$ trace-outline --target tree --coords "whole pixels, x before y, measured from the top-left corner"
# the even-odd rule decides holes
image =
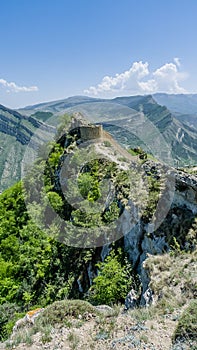
[[[99,271],[97,276],[94,278],[92,287],[90,289],[90,301],[96,304],[108,304],[108,305],[123,301],[131,288],[132,283],[131,270],[131,265],[126,258],[122,264],[122,258],[123,258],[121,249],[118,249],[117,254],[113,249],[107,257],[104,262],[100,262],[96,265]]]

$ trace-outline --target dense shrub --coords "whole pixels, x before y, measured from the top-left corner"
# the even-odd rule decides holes
[[[181,316],[178,322],[178,324],[175,330],[173,338],[174,341],[181,339],[187,340],[191,339],[197,341],[197,300],[192,300]]]
[[[116,254],[113,249],[107,257],[104,262],[100,262],[97,264],[98,270],[98,276],[94,278],[92,287],[90,289],[90,294],[89,298],[93,303],[98,304],[106,304],[110,305],[124,300],[127,294],[131,288],[132,283],[131,272],[131,267],[130,263],[126,260],[127,261],[122,262],[122,253],[120,248]]]
[[[45,309],[39,318],[39,324],[43,325],[49,324],[54,326],[54,325],[59,323],[60,324],[65,322],[66,317],[71,316],[77,318],[80,314],[82,318],[83,318],[86,313],[88,313],[95,314],[96,312],[95,308],[89,302],[81,300],[64,300],[60,301],[57,301],[52,304]]]
[[[17,320],[18,319],[24,315],[22,314],[20,308],[16,304],[12,303],[5,303],[1,305],[0,306],[0,341],[3,341],[9,337],[12,332],[12,330],[14,325]]]

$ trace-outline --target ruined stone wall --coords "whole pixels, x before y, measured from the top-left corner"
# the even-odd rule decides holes
[[[80,127],[80,131],[81,139],[84,140],[100,139],[102,136],[103,128],[102,130],[102,125],[97,125],[95,126],[89,125],[87,126],[82,126]]]

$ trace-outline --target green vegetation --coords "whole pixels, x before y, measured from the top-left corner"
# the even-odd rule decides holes
[[[174,341],[181,339],[188,341],[189,340],[195,340],[197,346],[197,300],[192,300],[179,319],[178,324],[175,330],[173,338]]]
[[[31,116],[44,122],[45,122],[53,116],[53,113],[50,112],[38,111],[33,114]]]
[[[90,295],[89,297],[90,301],[96,304],[107,304],[109,305],[124,301],[124,300],[132,285],[132,281],[131,272],[132,271],[131,264],[127,260],[122,263],[122,253],[120,249],[116,253],[113,249],[104,261],[105,262],[100,262],[96,265],[99,271],[98,276],[94,278],[93,283],[90,289]]]
[[[139,156],[139,159],[147,159],[147,153],[140,147],[139,147],[132,149],[132,148],[127,151],[130,153],[130,154],[135,156],[135,155]]]
[[[147,159],[154,160],[152,161],[157,161],[157,159],[150,153],[148,153],[145,151],[140,147],[136,147],[134,148],[130,148],[127,150],[130,154],[134,156],[138,156],[140,160],[141,159],[143,161]]]
[[[60,300],[71,295],[77,297],[76,279],[85,266],[88,255],[90,260],[93,252],[92,250],[82,250],[70,247],[60,243],[54,239],[44,230],[39,229],[29,216],[24,201],[24,191],[20,182],[18,184],[7,190],[0,196],[0,252],[0,301],[1,307],[6,309],[8,304],[13,311],[3,322],[3,328],[0,327],[0,337],[4,337],[6,333],[5,328],[8,318],[15,321],[17,317],[17,313],[23,310],[28,310],[36,305],[45,306],[56,300]],[[36,214],[40,215],[37,209]],[[55,191],[51,193],[55,196]],[[15,306],[12,306],[13,302]]]
[[[92,231],[95,236],[100,233],[100,226],[104,227],[105,235],[109,227],[119,218],[130,201],[135,205],[142,209],[142,218],[146,224],[154,213],[163,185],[162,174],[159,178],[155,169],[144,175],[143,181],[147,182],[148,192],[142,188],[141,174],[139,170],[121,170],[116,163],[103,158],[98,158],[92,153],[77,148],[78,134],[61,135],[69,121],[69,117],[65,116],[60,129],[60,140],[50,144],[45,148],[40,150],[40,158],[36,162],[25,179],[7,190],[0,196],[0,329],[0,339],[6,339],[10,334],[14,324],[27,310],[40,306],[46,308],[39,320],[40,326],[46,327],[43,342],[50,340],[50,327],[56,323],[69,322],[66,316],[77,317],[88,312],[93,313],[94,307],[85,301],[68,301],[69,298],[86,298],[93,304],[103,304],[113,305],[119,302],[123,302],[128,292],[135,283],[134,272],[124,253],[118,248],[122,243],[118,242],[104,261],[100,262],[101,248],[87,249],[77,248],[64,244],[66,237],[74,233],[77,242],[78,238],[76,228],[83,229],[82,233],[88,236]],[[161,264],[148,266],[153,275],[151,287],[155,293],[159,295],[166,285],[175,286],[179,284],[179,280],[188,271],[180,262],[178,272],[172,276],[167,269],[176,264],[174,259],[178,258],[183,247],[178,239],[174,237],[172,244],[173,254],[168,255],[170,260],[163,260]],[[165,311],[175,307],[181,302],[175,302],[171,293],[167,291],[159,304],[159,308]],[[180,229],[180,234],[195,244],[197,222],[192,218],[192,226],[189,220],[187,226],[187,236]],[[188,275],[186,279],[182,285],[188,296],[193,298],[195,287],[192,281],[192,275]],[[64,181],[62,187],[58,175],[65,159],[68,160],[68,177],[66,172],[62,174]],[[93,282],[90,288],[89,271],[91,265]],[[69,224],[65,229],[57,217]],[[162,281],[158,281],[158,275],[167,267],[162,276]],[[194,265],[194,261],[188,259],[188,264]],[[169,295],[174,304],[167,301]],[[76,207],[80,199],[81,208]],[[48,154],[47,160],[41,156]],[[102,330],[98,337],[103,336]],[[27,338],[27,343],[32,340]],[[156,277],[154,282],[154,272]],[[72,181],[73,177],[77,180]]]
[[[9,303],[7,302],[0,305],[0,341],[8,338],[12,332],[13,327],[16,321],[20,318],[24,316],[24,313],[21,313],[21,310],[19,306],[14,303]]]
[[[162,191],[162,180],[155,177],[155,174],[150,172],[147,177],[148,189],[148,197],[146,207],[144,211],[142,216],[144,221],[147,222],[149,222],[149,220],[153,215],[156,209],[160,195]]]
[[[101,193],[98,180],[95,180],[93,176],[92,176],[88,173],[81,173],[78,178],[78,182],[79,190],[81,194],[84,199],[88,199],[89,202],[94,202],[101,197]]]
[[[53,326],[56,324],[65,324],[67,318],[71,316],[78,319],[79,315],[83,319],[86,317],[87,313],[96,314],[96,311],[94,307],[89,302],[82,300],[63,300],[61,301],[57,301],[53,303],[47,307],[45,309],[39,317],[39,319],[36,325],[43,326],[49,325]]]
[[[25,194],[22,184],[20,182],[3,193],[0,197],[0,247],[1,253],[0,258],[1,262],[0,267],[0,303],[4,309],[9,302],[13,311],[3,322],[0,332],[1,339],[5,339],[11,332],[13,326],[17,319],[21,317],[21,311],[28,310],[36,305],[45,306],[56,300],[60,300],[69,296],[76,297],[80,295],[76,286],[76,281],[81,272],[92,259],[94,253],[93,249],[85,250],[69,247],[60,243],[51,237],[45,229],[40,229],[30,217],[25,205]],[[105,297],[96,292],[95,297],[95,302],[106,300],[107,303],[113,303],[117,300],[123,300],[131,283],[131,280],[124,280],[128,271],[124,262],[120,263],[114,255],[111,255],[109,261],[110,267],[114,269],[114,276],[112,274],[107,277],[107,271],[100,265],[104,279],[102,283],[105,283],[106,278],[112,278],[111,287],[109,283],[107,293]],[[47,195],[51,203],[56,210],[60,212],[62,209],[61,198],[58,193],[51,191],[51,187],[46,183],[46,188],[49,188]],[[80,182],[81,190],[84,196],[88,196],[91,201],[95,199],[91,187],[87,189],[85,185],[87,178],[94,176],[87,173],[83,173],[80,178]],[[119,211],[115,203],[112,203],[105,214],[104,219],[107,222],[115,218]],[[43,211],[48,209],[43,205],[41,208],[33,203],[31,209],[31,216],[33,211],[37,219],[41,216]],[[88,226],[93,225],[97,226],[98,222],[91,213]],[[38,176],[34,176],[28,179],[29,185],[34,186],[34,182],[38,180]],[[41,171],[43,165],[38,163],[32,170],[34,175],[36,171]],[[50,161],[53,168],[56,164],[56,158],[51,157]],[[113,169],[105,167],[105,175],[110,174]],[[79,223],[81,226],[84,222],[84,217],[80,217]],[[87,289],[89,285],[83,285]],[[109,289],[113,290],[112,295]],[[13,302],[16,307],[12,307]],[[42,197],[42,190],[40,194]],[[96,164],[93,165],[97,168]]]
[[[104,140],[103,143],[104,146],[107,147],[111,147],[111,145],[110,141],[106,140]]]

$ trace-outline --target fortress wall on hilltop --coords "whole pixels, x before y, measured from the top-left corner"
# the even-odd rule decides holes
[[[102,125],[98,125],[94,126],[92,125],[88,125],[86,126],[80,126],[80,131],[81,139],[83,140],[87,140],[98,139],[102,138],[103,130]]]
[[[131,156],[126,150],[119,145],[109,133],[104,130],[103,129],[102,125],[83,125],[79,127],[80,131],[80,136],[83,141],[88,141],[95,140],[106,141],[106,140],[110,142],[111,146],[112,146],[124,157],[125,157],[130,160],[132,160],[136,157]]]

